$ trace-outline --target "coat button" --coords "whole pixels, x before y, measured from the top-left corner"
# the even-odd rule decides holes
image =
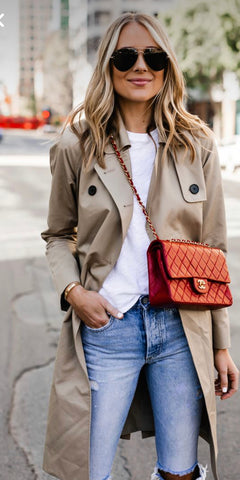
[[[89,196],[90,195],[92,196],[96,194],[97,189],[95,185],[91,185],[88,189]]]
[[[189,188],[190,192],[193,194],[197,194],[199,192],[199,188],[197,184],[192,184]]]

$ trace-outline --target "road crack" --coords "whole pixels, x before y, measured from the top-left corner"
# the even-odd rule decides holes
[[[22,381],[24,381],[25,377],[30,374],[38,370],[41,370],[48,367],[52,365],[56,357],[53,357],[43,364],[32,366],[21,371],[15,379],[13,385],[13,390],[10,408],[8,414],[8,431],[17,447],[19,449],[22,451],[27,463],[27,465],[31,471],[34,475],[33,480],[39,480],[38,469],[34,462],[34,456],[31,451],[31,447],[30,449],[28,444],[27,447],[22,441],[21,435],[19,435],[19,430],[21,433],[21,428],[15,423],[17,419],[14,419],[15,411],[17,409],[20,396],[18,389]],[[26,396],[29,394],[26,390]],[[32,426],[33,430],[35,427],[33,424]],[[47,478],[51,478],[50,476]]]

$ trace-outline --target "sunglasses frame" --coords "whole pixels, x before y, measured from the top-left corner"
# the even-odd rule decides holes
[[[143,55],[144,60],[148,66],[148,67],[154,71],[159,71],[163,70],[167,67],[168,63],[168,58],[167,53],[160,49],[161,48],[153,47],[148,47],[144,49],[138,49],[134,47],[124,47],[122,48],[117,50],[113,52],[112,56],[110,57],[113,62],[113,64],[117,70],[124,72],[125,72],[131,69],[135,64],[137,60],[140,53],[144,54]],[[133,57],[133,63],[128,67],[123,69],[118,66],[117,67],[115,63],[116,59],[116,56],[122,53],[127,53],[128,51],[131,56],[132,53]],[[149,65],[149,56],[152,55],[156,54],[158,53],[162,54],[163,60],[163,65],[161,68],[157,69],[152,67],[151,60]]]

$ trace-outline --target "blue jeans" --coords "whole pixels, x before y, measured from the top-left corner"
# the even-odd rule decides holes
[[[93,329],[83,324],[81,328],[82,340],[91,387],[92,402],[91,411],[90,458],[90,480],[106,480],[110,478],[111,469],[120,436],[135,392],[140,372],[144,368],[153,410],[156,438],[157,468],[174,474],[183,475],[192,471],[197,464],[197,446],[203,402],[203,396],[181,321],[178,309],[157,308],[151,307],[147,296],[141,296],[135,305],[127,312],[121,320],[111,317],[108,324],[98,329]]]

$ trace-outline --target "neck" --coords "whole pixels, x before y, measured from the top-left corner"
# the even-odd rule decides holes
[[[137,133],[146,133],[148,128],[151,123],[153,123],[152,118],[152,110],[149,103],[141,103],[125,101],[123,98],[119,102],[120,111],[126,128],[129,131]]]

